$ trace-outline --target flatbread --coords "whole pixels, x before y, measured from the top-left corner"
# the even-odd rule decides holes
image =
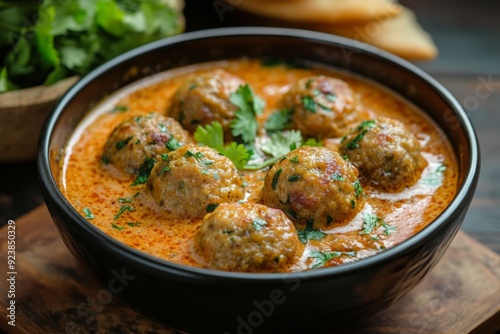
[[[361,24],[345,25],[324,25],[306,26],[305,28],[326,32],[358,40],[375,46],[395,54],[406,59],[413,60],[428,60],[436,57],[438,52],[436,47],[430,35],[421,27],[416,18],[414,12],[409,9],[405,8],[400,15],[384,20],[377,20]]]
[[[240,9],[254,14],[276,19],[295,22],[324,23],[349,23],[360,22],[395,16],[401,12],[401,6],[394,0],[287,0],[272,0],[268,1],[256,0],[226,0],[227,3],[236,9]]]

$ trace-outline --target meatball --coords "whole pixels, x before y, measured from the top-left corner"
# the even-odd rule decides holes
[[[210,268],[227,271],[252,272],[283,272],[295,259],[295,255],[299,247],[297,232],[293,224],[282,211],[254,203],[234,204],[225,203],[218,206],[213,212],[205,216],[201,227],[195,238],[195,246],[197,251],[204,259]]]
[[[356,168],[336,152],[322,147],[314,147],[304,146],[290,152],[279,162],[274,165],[268,172],[265,178],[262,199],[263,204],[282,210],[297,222],[302,221],[312,222],[316,228],[328,228],[346,223],[360,211],[365,201],[360,183],[358,179],[358,172]]]
[[[342,136],[348,126],[353,123],[360,121],[362,118],[361,112],[355,108],[355,100],[354,95],[349,86],[345,81],[324,76],[315,76],[302,79],[296,82],[290,89],[285,98],[284,102],[286,107],[293,110],[293,118],[292,116],[293,127],[301,131],[305,136],[327,138],[334,138]]]
[[[105,144],[102,160],[105,164],[110,163],[118,169],[125,173],[134,174],[138,173],[143,165],[150,159],[154,159],[157,155],[171,151],[184,144],[193,142],[191,136],[181,126],[176,120],[154,113],[143,116],[135,116],[120,123],[113,131]]]
[[[161,160],[152,169],[146,188],[157,203],[168,211],[179,217],[203,217],[214,205],[226,202],[235,202],[244,198],[244,194],[241,178],[234,164],[227,158],[211,148],[192,145],[186,145],[167,155],[163,155]]]
[[[409,132],[401,122],[388,118],[383,117],[376,119],[363,121],[341,140],[340,152],[348,156],[350,161],[359,169],[363,182],[369,182],[378,189],[389,192],[398,192],[415,183],[420,175],[424,161],[421,157],[419,143],[413,134]]]
[[[226,138],[231,137],[230,124],[238,107],[229,101],[232,93],[236,92],[241,85],[245,85],[244,81],[238,77],[219,69],[193,76],[179,88],[174,96],[172,105],[166,114],[176,119],[190,132],[194,132],[199,125],[205,125],[217,121],[222,125]]]

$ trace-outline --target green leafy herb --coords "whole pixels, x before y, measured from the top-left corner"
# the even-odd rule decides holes
[[[141,225],[141,223],[139,222],[127,222],[126,224],[131,227],[135,227]]]
[[[374,127],[375,127],[376,124],[374,120],[365,120],[356,128],[357,136],[356,134],[355,138],[346,145],[348,149],[352,150],[359,147],[359,143],[364,137],[367,132]]]
[[[95,218],[93,214],[89,208],[83,208],[83,210],[82,210],[85,215],[85,218],[89,220],[91,220]]]
[[[300,180],[301,176],[299,175],[290,175],[292,176],[288,177],[288,181],[291,182],[295,182],[299,180]]]
[[[264,128],[269,132],[273,132],[282,131],[290,128],[292,124],[293,109],[283,109],[278,111],[271,114],[264,124]]]
[[[335,220],[331,217],[332,216],[327,215],[326,220],[326,224],[329,225]]]
[[[383,233],[386,235],[389,235],[397,229],[395,226],[390,225],[385,222],[381,222],[380,224],[384,229]]]
[[[122,205],[117,213],[115,214],[114,219],[115,220],[116,220],[126,211],[132,211],[135,209],[131,206],[127,205]]]
[[[166,142],[165,146],[171,151],[173,151],[181,147],[182,147],[182,145],[177,139],[172,136],[171,136],[167,142]]]
[[[164,153],[162,153],[161,156],[162,161],[169,161],[169,157],[168,154]]]
[[[296,147],[301,145],[302,137],[300,131],[294,130],[289,130],[291,131],[286,131],[275,133],[270,136],[270,139],[261,146],[261,150],[266,153],[274,157],[280,157],[280,158],[290,152],[292,144]]]
[[[254,94],[254,93],[250,86],[247,84],[239,87],[238,90],[230,95],[230,101],[239,108],[235,113],[235,118],[230,124],[231,132],[235,137],[240,136],[244,143],[252,144],[256,136],[258,125],[256,116],[261,114],[265,104],[263,100]]]
[[[312,138],[308,138],[303,144],[302,146],[303,146],[322,147],[323,145],[324,144],[320,141],[315,140],[317,139]]]
[[[274,175],[271,184],[271,186],[273,190],[276,190],[280,174],[282,173],[282,168],[279,168]]]
[[[381,221],[381,220],[377,215],[370,213],[363,215],[363,230],[358,234],[368,234],[372,233],[375,228]]]
[[[314,250],[309,253],[311,259],[312,258],[316,259],[316,262],[310,267],[312,268],[316,268],[324,266],[327,262],[335,258],[339,257],[343,255],[354,256],[357,254],[353,251],[349,252],[323,252]]]
[[[117,200],[121,203],[132,203],[134,199],[140,195],[140,192],[135,193],[133,196],[126,198],[121,197]]]
[[[343,181],[345,180],[344,176],[340,175],[342,174],[337,173],[333,173],[331,176],[331,180],[332,179],[336,181]]]
[[[110,163],[110,160],[108,156],[104,155],[102,155],[101,158],[102,163],[104,163],[106,165]]]
[[[311,96],[306,96],[301,98],[301,102],[305,109],[308,111],[312,113],[316,113],[316,104],[314,100]]]
[[[446,169],[446,166],[441,164],[433,171],[423,176],[419,183],[432,187],[437,187],[441,185],[442,183],[443,178],[443,174]]]
[[[356,198],[360,198],[359,197],[362,193],[362,187],[360,182],[358,181],[360,180],[357,180],[353,182],[353,185],[355,193]]]
[[[144,163],[140,166],[138,175],[136,179],[131,185],[134,186],[141,184],[145,184],[146,183],[155,164],[155,160],[152,158],[145,158],[145,159]]]
[[[306,243],[310,240],[322,240],[326,235],[325,233],[319,230],[313,228],[314,221],[310,220],[309,219],[306,223],[306,228],[297,230],[298,234],[298,237],[301,242],[305,244]]]
[[[171,170],[169,166],[163,166],[163,167],[160,172],[160,176],[161,175],[165,173],[170,171]]]
[[[352,208],[354,209],[356,206],[356,201],[355,200],[351,200],[350,203]]]
[[[120,231],[124,230],[124,227],[122,226],[117,225],[113,223],[112,226],[114,228]]]
[[[114,107],[111,111],[111,112],[116,113],[120,113],[125,112],[129,110],[129,107],[127,106],[122,105],[118,105]]]
[[[209,213],[213,212],[219,205],[220,204],[215,203],[211,203],[207,205],[206,212]]]
[[[242,144],[238,144],[235,142],[231,142],[230,144],[224,145],[224,137],[222,127],[219,122],[214,122],[205,126],[198,126],[194,134],[194,137],[197,142],[217,150],[223,155],[230,159],[238,169],[243,169],[247,163],[250,157],[250,152]]]
[[[259,218],[255,218],[252,222],[252,226],[256,231],[260,231],[261,230],[267,225],[267,221],[263,219]]]
[[[133,137],[134,136],[131,136],[122,141],[117,142],[116,145],[116,149],[119,150],[123,149]]]
[[[295,156],[289,160],[293,163],[299,163],[299,157],[297,156]]]

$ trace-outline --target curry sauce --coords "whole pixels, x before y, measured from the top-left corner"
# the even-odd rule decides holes
[[[282,108],[282,100],[292,84],[300,79],[316,75],[323,75],[343,79],[355,93],[358,105],[370,118],[387,117],[400,120],[419,141],[425,165],[418,181],[400,192],[383,192],[368,184],[363,184],[363,192],[366,200],[360,212],[346,224],[315,230],[303,223],[296,226],[303,240],[298,260],[287,270],[298,271],[355,261],[375,254],[399,243],[415,234],[435,219],[447,206],[455,195],[458,175],[456,160],[451,147],[444,134],[422,111],[393,93],[366,79],[325,67],[298,68],[280,64],[264,64],[258,60],[243,59],[194,65],[161,73],[142,80],[115,93],[89,112],[79,125],[68,142],[62,162],[59,184],[64,195],[78,212],[91,223],[112,237],[132,247],[162,259],[185,265],[203,267],[205,262],[194,251],[193,238],[202,224],[202,218],[178,218],[167,212],[144,191],[145,184],[132,185],[137,176],[122,173],[113,167],[102,163],[104,146],[113,129],[121,122],[133,116],[147,115],[153,112],[163,114],[170,106],[174,94],[190,75],[212,69],[222,69],[243,79],[266,103],[263,113],[257,117],[261,125],[272,113]],[[246,202],[260,202],[267,168],[255,171],[241,170]],[[341,138],[322,138],[323,146],[337,151]],[[317,237],[307,238],[308,233],[316,233]]]

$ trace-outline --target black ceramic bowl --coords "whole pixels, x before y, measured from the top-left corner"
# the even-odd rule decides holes
[[[243,333],[262,332],[294,332],[316,330],[331,330],[360,316],[371,314],[389,306],[417,286],[440,259],[460,227],[473,196],[479,173],[479,148],[472,125],[459,104],[440,84],[411,64],[379,50],[357,42],[325,34],[298,30],[259,28],[230,28],[189,33],[150,44],[127,53],[103,65],[82,79],[62,98],[43,129],[38,156],[39,175],[47,205],[66,245],[98,282],[133,307],[174,327],[195,332]],[[59,172],[58,163],[70,134],[88,110],[100,100],[119,88],[153,73],[190,64],[238,57],[268,57],[300,62],[307,61],[337,67],[371,79],[395,91],[424,110],[445,132],[453,146],[459,165],[459,189],[453,201],[437,219],[419,233],[399,245],[366,259],[336,267],[304,272],[280,274],[254,274],[223,272],[183,266],[155,258],[118,242],[87,222],[63,196],[56,183]]]

